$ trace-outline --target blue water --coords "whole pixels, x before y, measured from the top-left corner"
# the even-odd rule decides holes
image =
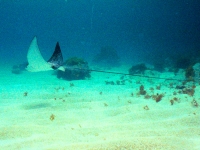
[[[19,58],[22,62],[26,61],[26,55],[30,42],[35,35],[38,37],[38,42],[41,52],[47,60],[53,52],[56,42],[59,41],[65,59],[72,56],[82,57],[88,61],[92,60],[94,56],[98,53],[101,47],[109,45],[116,49],[121,59],[121,62],[133,64],[133,63],[142,61],[152,63],[156,60],[161,62],[171,56],[191,55],[195,58],[200,58],[200,2],[197,0],[170,0],[166,1],[148,0],[66,0],[58,0],[54,1],[46,0],[34,0],[29,1],[25,0],[1,0],[0,3],[0,55],[1,62],[10,60],[18,62]]]
[[[200,101],[200,73],[200,44],[200,0],[0,0],[0,120],[0,150],[20,149],[112,149],[194,149],[199,150],[200,124],[200,111],[199,107]],[[74,56],[83,58],[89,62],[89,68],[100,72],[91,72],[91,78],[89,78],[86,63],[82,63],[84,70],[69,69],[74,66],[67,66],[64,75],[56,71],[33,73],[24,70],[27,65],[27,53],[30,43],[34,36],[37,36],[40,51],[46,60],[50,58],[58,40],[65,61],[66,59]],[[103,67],[95,66],[94,58],[99,59],[98,54],[102,47],[114,52],[115,55],[107,55],[112,59],[110,69],[105,62]],[[143,63],[157,66],[160,72],[146,70],[146,66],[140,64],[129,70],[124,70],[138,63]],[[179,68],[186,69],[189,65],[197,63],[195,71],[190,67],[185,71],[178,71]],[[166,72],[162,71],[162,66],[170,68]],[[114,64],[119,56],[119,66]],[[182,82],[185,78],[189,81],[195,80],[195,82]],[[87,78],[83,75],[83,70],[88,74]],[[65,78],[69,76],[69,70],[72,71],[70,78]],[[75,64],[79,69],[81,64]],[[134,76],[124,76],[129,73]],[[87,79],[73,81],[73,79]],[[10,65],[8,69],[6,62]],[[104,74],[106,70],[109,74]]]

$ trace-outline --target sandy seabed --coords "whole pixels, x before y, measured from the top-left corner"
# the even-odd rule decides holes
[[[5,67],[9,69],[1,69],[0,86],[0,149],[6,150],[23,149],[65,150],[74,149],[94,149],[123,150],[127,149],[134,150],[196,150],[200,149],[200,85],[191,83],[186,84],[187,88],[193,88],[195,92],[193,94],[189,93],[184,93],[175,87],[182,84],[180,81],[151,79],[146,78],[117,75],[92,72],[89,80],[69,81],[58,79],[51,71],[45,72],[31,73],[26,71],[18,75],[11,73],[11,68]],[[161,74],[156,72],[153,74],[160,77],[179,78],[172,73],[167,72]],[[139,91],[142,84],[147,94],[143,95]],[[156,102],[156,95],[162,95],[160,102]],[[123,67],[120,72],[127,72]],[[114,86],[105,82],[109,83],[114,82]]]

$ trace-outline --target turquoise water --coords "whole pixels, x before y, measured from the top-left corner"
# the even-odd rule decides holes
[[[20,0],[16,1],[8,0],[0,0],[0,88],[0,149],[105,149],[192,149],[200,149],[200,118],[200,93],[199,76],[200,51],[199,32],[200,28],[199,1],[159,1],[142,0],[138,1],[128,0],[124,1],[116,0],[63,0],[51,1],[47,0],[41,1],[37,0],[31,1]],[[63,57],[64,74],[62,70],[54,70],[49,66],[50,71],[30,72],[26,70],[28,63],[33,67],[30,63],[30,58],[39,64],[38,53],[27,57],[30,47],[30,43],[34,36],[37,36],[38,43],[33,46],[32,50],[38,50],[46,63],[52,55],[58,41]],[[76,70],[77,66],[86,70]]]

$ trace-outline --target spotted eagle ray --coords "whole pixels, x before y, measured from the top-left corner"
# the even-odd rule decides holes
[[[35,36],[31,42],[30,46],[29,47],[27,55],[28,65],[26,68],[27,71],[34,72],[45,71],[57,69],[64,71],[65,70],[63,66],[62,67],[63,62],[63,58],[61,50],[58,41],[57,43],[54,52],[48,61],[45,61],[41,54],[40,50],[39,49],[37,41],[37,37]]]
[[[98,70],[88,69],[80,68],[76,68],[67,66],[63,66],[63,58],[61,50],[58,41],[57,43],[54,52],[48,61],[45,61],[40,52],[37,42],[37,37],[35,36],[31,42],[30,46],[29,47],[27,55],[28,65],[26,68],[27,71],[33,72],[46,71],[58,69],[58,70],[65,71],[66,69],[70,69],[85,70],[97,72],[105,73],[122,75],[135,76],[146,78],[163,79],[168,80],[185,81],[184,79],[163,78],[161,77],[149,76],[134,74],[123,73],[117,72],[108,71]]]

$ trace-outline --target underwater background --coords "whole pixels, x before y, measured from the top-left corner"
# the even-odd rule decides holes
[[[112,46],[117,52],[122,63],[128,63],[131,65],[138,62],[156,63],[161,63],[168,58],[175,59],[182,56],[189,56],[195,58],[199,58],[200,52],[200,2],[197,0],[169,0],[165,1],[149,0],[64,0],[12,0],[0,0],[0,52],[0,59],[1,63],[21,63],[26,61],[27,50],[31,41],[34,36],[38,36],[38,43],[43,56],[48,59],[53,52],[56,42],[59,41],[64,58],[75,56],[81,57],[88,61],[92,60],[94,56],[98,53],[101,47],[106,46]]]
[[[194,0],[87,0],[0,0],[0,150],[19,150],[23,149],[60,150],[120,150],[124,149],[137,150],[200,150],[200,44],[200,0]],[[62,62],[62,54],[64,59]]]

